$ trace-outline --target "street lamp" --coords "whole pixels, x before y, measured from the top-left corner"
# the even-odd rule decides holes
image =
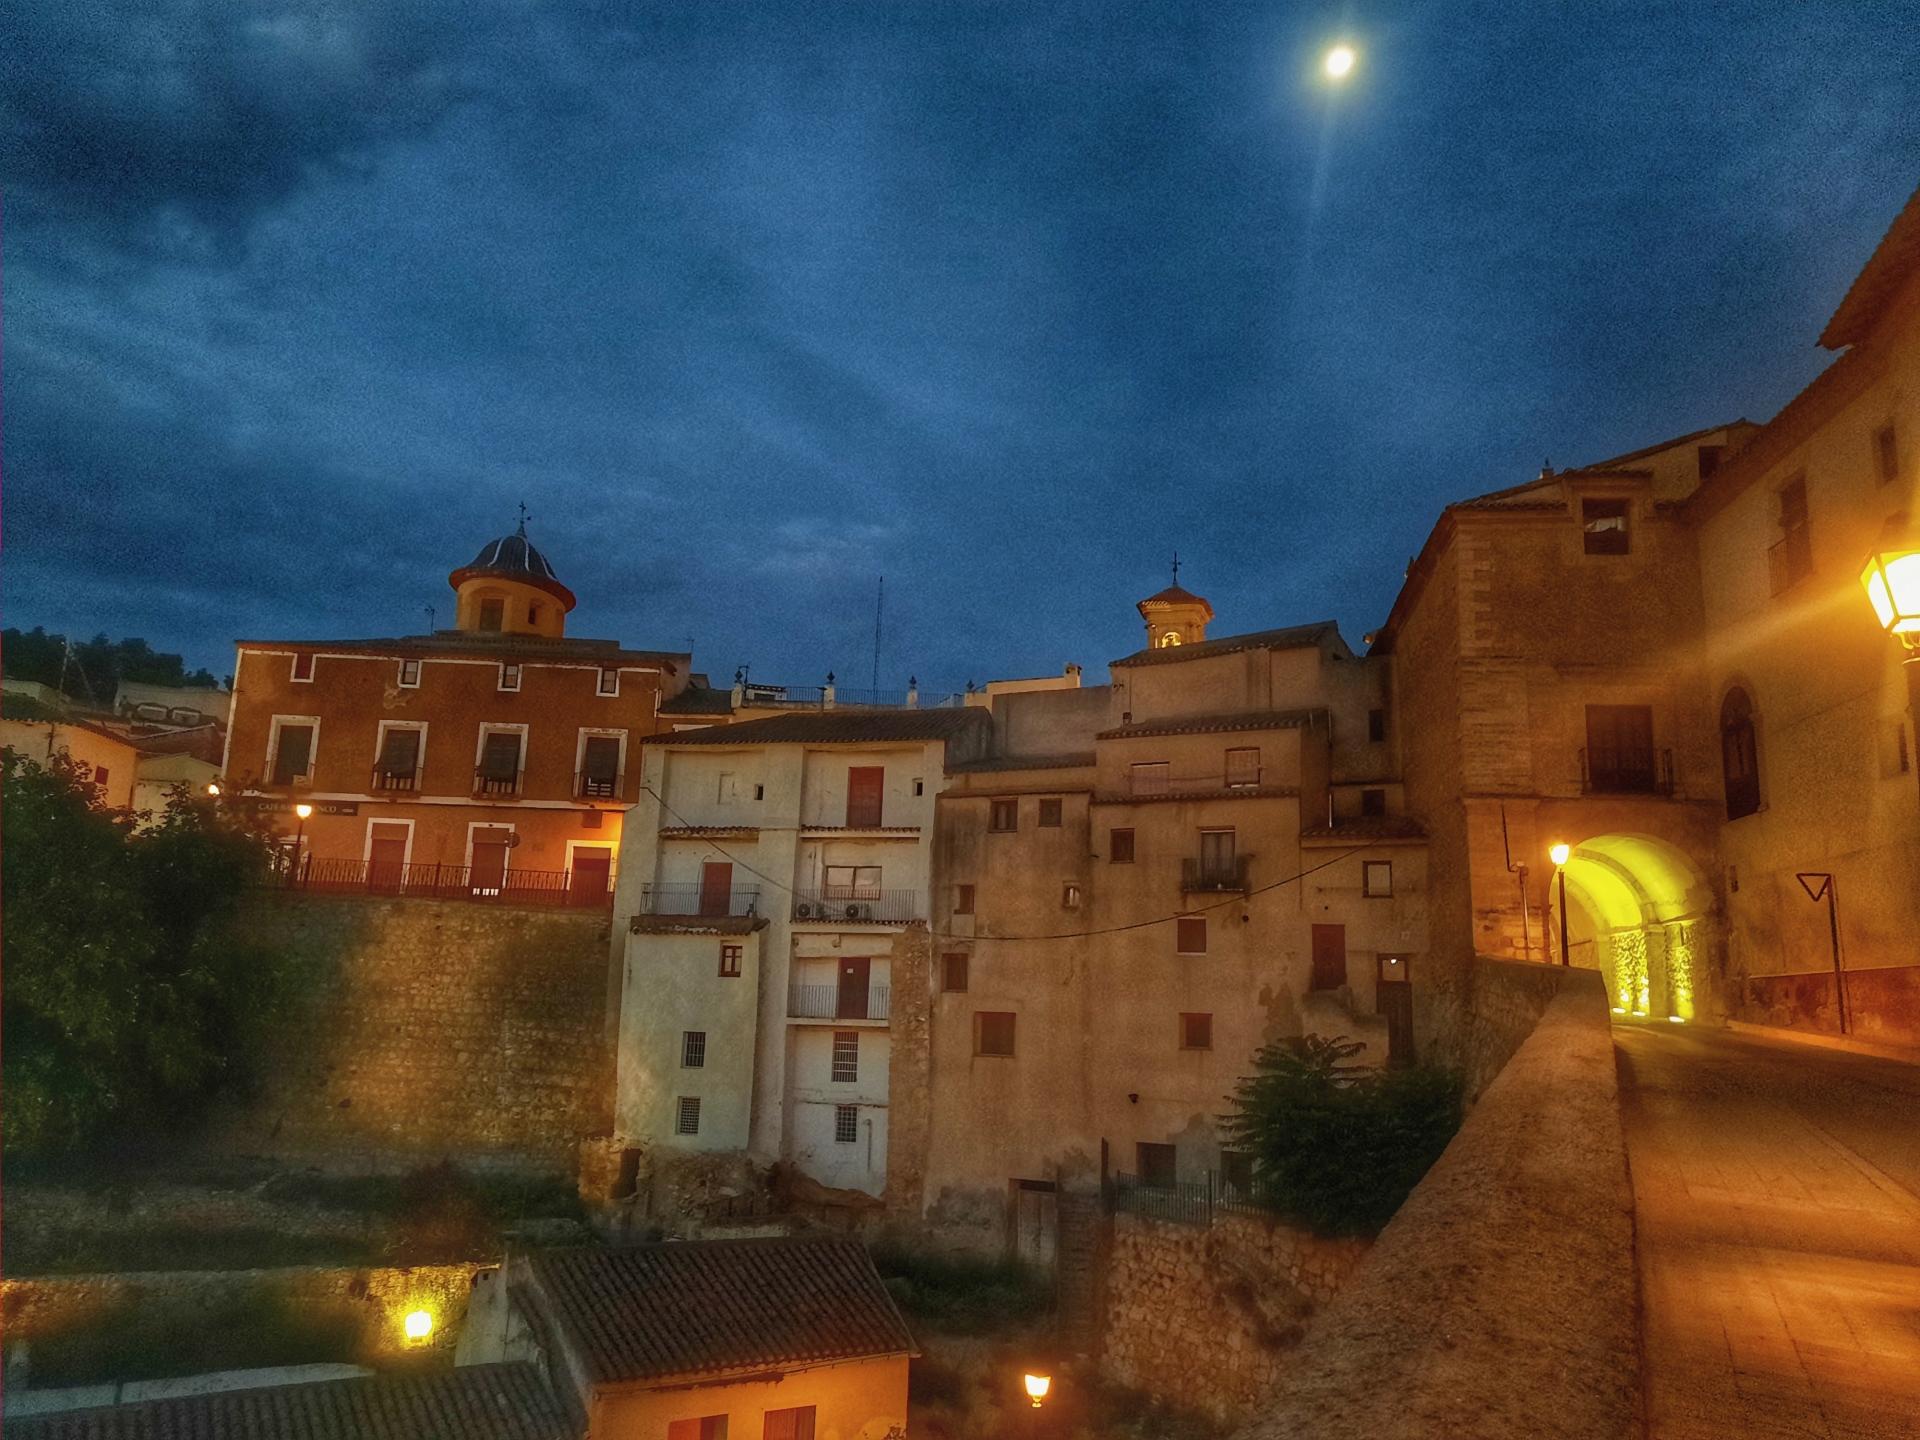
[[[1556,843],[1550,847],[1550,857],[1555,865],[1559,891],[1560,951],[1562,967],[1570,967],[1565,879],[1565,867],[1570,857],[1571,847],[1564,843]]]
[[[1902,667],[1906,675],[1909,701],[1909,713],[1920,728],[1920,548],[1882,548],[1869,557],[1860,579],[1881,626],[1888,634],[1898,636],[1908,652]]]
[[[1027,1373],[1023,1377],[1026,1392],[1030,1398],[1033,1408],[1040,1408],[1050,1389],[1050,1376],[1043,1374]]]
[[[295,863],[296,878],[298,878],[301,870],[304,851],[304,825],[313,812],[310,804],[300,803],[295,806],[295,812],[299,821],[296,838]]]

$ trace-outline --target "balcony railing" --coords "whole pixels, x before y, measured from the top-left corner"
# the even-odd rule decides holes
[[[1813,564],[1809,531],[1805,525],[1800,525],[1786,531],[1783,537],[1768,548],[1768,557],[1771,593],[1778,595],[1812,572]]]
[[[575,793],[577,798],[589,798],[608,799],[619,798],[622,786],[620,776],[596,776],[581,772],[575,775]]]
[[[1252,858],[1251,854],[1236,856],[1233,860],[1223,864],[1195,859],[1182,859],[1182,888],[1184,892],[1243,892],[1249,889],[1249,865]]]
[[[842,923],[903,923],[920,917],[918,891],[870,889],[863,887],[829,887],[823,890],[794,891],[792,916],[794,920]]]
[[[795,985],[789,988],[788,1018],[829,1019],[890,1019],[890,985],[870,985],[864,990],[857,989],[845,990],[835,984],[817,985]]]
[[[413,791],[417,788],[418,772],[416,768],[404,771],[389,770],[376,767],[372,773],[372,788],[378,791]]]
[[[1671,750],[1589,748],[1580,751],[1583,793],[1671,795],[1674,786]]]
[[[642,888],[641,913],[662,916],[744,917],[757,915],[760,892],[758,887],[734,886],[724,896],[698,883],[646,885]]]
[[[493,774],[483,770],[475,770],[474,793],[488,795],[513,795],[519,792],[519,778],[518,774],[506,775]]]
[[[320,893],[389,895],[415,898],[458,899],[527,905],[602,907],[611,905],[613,895],[606,871],[544,871],[433,864],[411,864],[324,858],[307,855],[297,863],[288,858],[274,870],[269,883],[275,887]]]

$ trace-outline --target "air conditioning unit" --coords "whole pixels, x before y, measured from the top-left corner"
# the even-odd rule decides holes
[[[808,920],[813,918],[817,907],[810,903],[803,902],[796,905],[795,910],[795,919]]]
[[[872,906],[864,904],[849,904],[845,910],[845,919],[850,921],[861,920],[868,920],[872,918]]]

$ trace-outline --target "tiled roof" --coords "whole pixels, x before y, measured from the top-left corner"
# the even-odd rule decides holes
[[[6,1440],[259,1440],[532,1440],[569,1440],[577,1433],[539,1371],[531,1364],[492,1364],[404,1377],[351,1379],[228,1391],[5,1419]]]
[[[1142,609],[1179,605],[1195,605],[1205,608],[1211,617],[1212,611],[1209,602],[1175,584],[1138,603],[1137,608]]]
[[[732,711],[732,694],[730,690],[720,690],[690,685],[686,690],[664,702],[659,708],[662,714],[707,715],[730,715]]]
[[[700,745],[871,743],[949,739],[972,732],[984,732],[992,727],[990,713],[983,707],[958,707],[922,710],[901,708],[810,710],[688,732],[673,732],[647,737],[646,744]]]
[[[953,764],[948,767],[950,773],[974,773],[1091,767],[1097,763],[1097,755],[1090,751],[1068,754],[995,757]]]
[[[528,1267],[594,1384],[602,1384],[916,1353],[912,1339],[860,1241],[836,1236],[671,1243],[622,1248],[547,1251],[528,1256]]]
[[[1280,649],[1303,648],[1319,644],[1330,634],[1338,640],[1337,624],[1334,620],[1228,637],[1186,645],[1141,650],[1132,655],[1110,662],[1110,668],[1173,663],[1256,649]]]
[[[1301,728],[1326,715],[1323,709],[1302,709],[1282,712],[1243,712],[1174,718],[1128,725],[1100,732],[1096,738],[1103,740],[1176,735]]]
[[[524,659],[559,659],[591,664],[640,663],[663,664],[671,674],[692,661],[687,652],[660,652],[624,649],[618,641],[569,637],[557,638],[526,634],[441,630],[428,635],[367,639],[301,639],[237,640],[235,645],[247,649],[294,650],[353,654],[362,653],[430,657],[441,654],[479,654]]]
[[[1824,348],[1839,349],[1856,344],[1865,337],[1896,290],[1920,265],[1920,191],[1916,191],[1892,222],[1890,228],[1850,288],[1818,340]]]
[[[1418,840],[1426,838],[1427,833],[1421,823],[1409,816],[1379,816],[1340,819],[1331,825],[1319,825],[1303,830],[1300,837],[1303,842],[1345,842],[1362,843],[1373,840]]]

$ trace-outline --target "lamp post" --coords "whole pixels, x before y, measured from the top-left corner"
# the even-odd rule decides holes
[[[296,837],[296,847],[294,860],[296,881],[300,878],[303,870],[304,846],[304,825],[313,812],[310,804],[301,803],[295,806],[295,812],[299,821]]]
[[[1906,677],[1910,717],[1920,731],[1920,550],[1909,544],[1899,548],[1884,546],[1869,557],[1860,580],[1882,628],[1900,639],[1907,653],[1902,667]],[[1912,767],[1920,775],[1920,762]]]
[[[1563,967],[1570,967],[1565,879],[1565,867],[1570,857],[1571,847],[1564,843],[1557,843],[1550,847],[1549,855],[1555,865],[1559,891],[1559,918],[1561,963]]]

